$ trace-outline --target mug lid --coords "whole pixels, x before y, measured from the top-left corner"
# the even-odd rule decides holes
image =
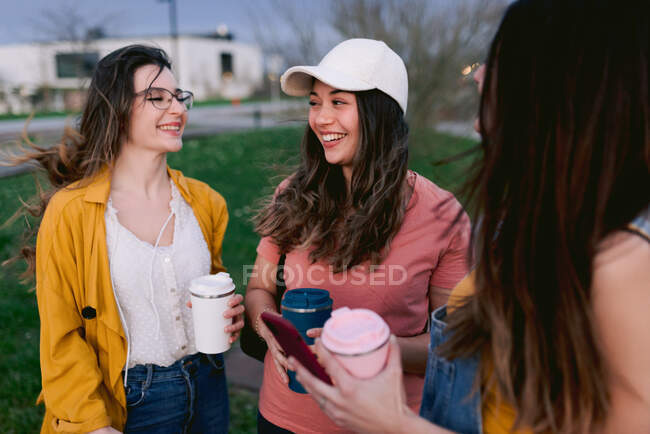
[[[218,272],[220,273],[197,277],[191,280],[189,288],[190,293],[197,296],[204,296],[202,297],[221,295],[228,293],[235,289],[235,286],[229,274],[224,272]]]
[[[282,300],[281,304],[283,308],[298,309],[319,309],[328,307],[332,305],[332,300],[330,297],[329,291],[323,289],[313,288],[298,288],[286,291]]]
[[[365,308],[353,309],[344,307],[333,311],[331,316],[325,324],[322,333],[322,342],[328,350],[343,355],[358,355],[372,351],[382,346],[388,339],[390,335],[390,329],[386,322],[375,312]]]

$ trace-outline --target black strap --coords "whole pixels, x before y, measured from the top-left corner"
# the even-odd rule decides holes
[[[286,255],[282,254],[279,259],[276,274],[276,288],[275,303],[279,312],[281,303],[283,295],[286,290],[286,283],[284,279],[284,268],[286,259]]]
[[[632,227],[631,227],[624,228],[625,231],[638,236],[650,243],[650,236],[639,228]]]
[[[258,360],[263,361],[268,348],[265,341],[258,336],[251,323],[248,315],[245,315],[245,322],[244,327],[242,330],[240,342],[242,351],[249,356]],[[284,266],[286,257],[283,253],[280,257],[278,264],[276,275],[276,285],[275,304],[278,312],[281,312],[281,302],[283,295],[286,290],[286,284],[284,278]]]

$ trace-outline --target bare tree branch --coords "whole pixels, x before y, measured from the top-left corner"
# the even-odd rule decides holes
[[[462,92],[461,70],[465,65],[474,63],[485,55],[485,50],[505,6],[505,0],[456,0],[452,2],[423,0],[333,0],[332,26],[345,38],[363,37],[383,40],[403,58],[409,74],[409,118],[413,125],[432,125],[445,111],[450,111],[458,101],[458,94]]]
[[[67,0],[59,3],[55,6],[43,9],[39,13],[28,19],[28,23],[33,29],[35,35],[39,35],[44,41],[68,41],[74,43],[85,43],[99,36],[107,34],[105,29],[115,22],[119,22],[119,17],[123,14],[118,12],[107,13],[99,15],[88,10],[80,0]]]
[[[402,57],[407,67],[409,78],[409,120],[413,126],[431,126],[442,117],[470,115],[476,108],[476,93],[470,81],[461,77],[463,68],[482,59],[508,0],[328,0],[312,0],[307,3],[288,0],[269,0],[268,7],[250,11],[249,15],[258,42],[266,53],[280,54],[289,65],[317,63],[328,50],[343,39],[354,38],[369,38],[383,40]]]
[[[257,42],[267,54],[277,54],[283,57],[286,63],[292,65],[317,63],[331,46],[339,40],[333,41],[331,36],[337,36],[330,25],[329,1],[325,0],[312,0],[307,4],[290,0],[269,0],[265,5],[255,8],[248,6],[248,16]]]

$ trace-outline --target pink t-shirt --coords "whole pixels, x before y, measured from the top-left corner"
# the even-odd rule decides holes
[[[363,272],[360,266],[334,275],[329,264],[321,261],[311,264],[308,256],[309,250],[295,249],[287,254],[284,271],[287,289],[306,287],[328,289],[333,300],[333,309],[344,306],[370,309],[382,316],[396,336],[405,337],[419,335],[425,331],[429,312],[429,288],[433,286],[451,289],[468,273],[467,256],[470,233],[469,220],[465,214],[460,224],[449,228],[461,207],[452,194],[438,187],[426,178],[411,172],[410,176],[414,181],[414,188],[403,223],[391,244],[388,256],[372,273]],[[264,375],[259,402],[259,409],[262,415],[273,424],[297,433],[345,432],[327,417],[309,395],[292,392],[281,380],[268,352],[264,364]],[[422,397],[423,375],[404,374],[404,381],[408,405],[418,412]],[[270,237],[263,237],[256,252],[269,262],[278,263],[280,254],[277,247]]]

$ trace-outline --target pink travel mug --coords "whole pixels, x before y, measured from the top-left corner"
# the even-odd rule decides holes
[[[354,377],[365,379],[370,378],[376,375],[384,368],[388,354],[390,330],[385,321],[376,313],[367,309],[351,309],[344,307],[332,312],[331,317],[324,325],[321,338],[323,344]]]

